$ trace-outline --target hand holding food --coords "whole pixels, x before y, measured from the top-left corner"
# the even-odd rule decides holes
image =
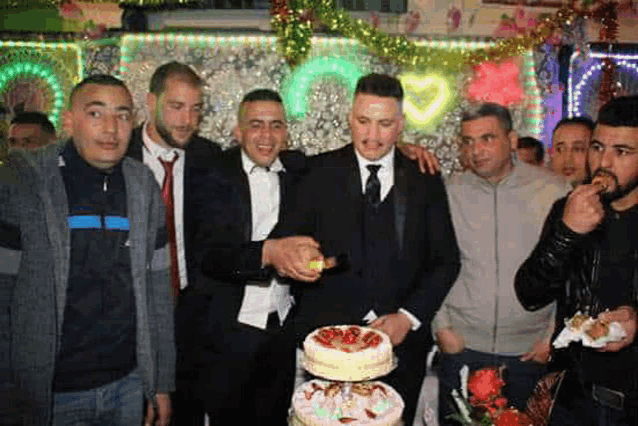
[[[566,347],[572,342],[582,341],[583,346],[595,348],[604,348],[608,343],[620,341],[627,335],[621,324],[615,321],[611,321],[602,314],[596,318],[577,312],[573,317],[565,321],[565,327],[553,342],[554,348],[562,348]]]

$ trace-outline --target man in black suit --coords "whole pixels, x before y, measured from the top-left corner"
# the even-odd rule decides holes
[[[192,192],[193,182],[202,171],[212,166],[221,153],[221,149],[211,141],[196,135],[203,104],[203,80],[186,64],[171,62],[157,68],[151,78],[147,101],[148,121],[133,130],[127,154],[147,165],[152,171],[162,190],[164,201],[167,205],[167,220],[171,242],[171,279],[176,303],[175,318],[175,333],[178,355],[176,391],[173,395],[173,425],[204,426],[204,409],[195,405],[193,401],[190,371],[186,360],[191,349],[186,345],[188,331],[192,328],[189,323],[190,313],[181,306],[179,294],[184,292],[192,278],[192,273],[196,268],[191,251],[191,242]]]
[[[383,380],[397,389],[406,403],[404,418],[407,424],[412,424],[424,374],[426,353],[433,341],[430,331],[430,322],[455,279],[460,268],[459,253],[451,221],[446,192],[440,175],[426,175],[419,173],[418,167],[395,148],[404,125],[402,109],[403,90],[397,78],[371,73],[358,81],[350,117],[353,143],[341,149],[313,157],[309,175],[297,187],[296,208],[285,216],[274,236],[302,235],[311,237],[320,243],[323,256],[344,259],[335,269],[323,271],[323,276],[316,283],[304,285],[300,294],[295,321],[295,330],[299,340],[316,327],[335,324],[355,324],[371,321],[371,326],[386,332],[394,345],[399,360],[397,369]],[[287,276],[308,281],[306,277],[292,272]]]
[[[194,248],[203,273],[192,282],[192,292],[185,297],[185,306],[197,320],[194,329],[194,363],[197,368],[198,394],[202,399],[210,419],[217,424],[284,425],[294,385],[295,359],[295,342],[289,326],[293,308],[292,292],[288,285],[275,277],[270,266],[275,260],[284,274],[298,274],[308,280],[317,280],[320,272],[308,269],[309,260],[320,255],[316,242],[310,237],[295,237],[272,240],[267,237],[280,218],[293,206],[294,185],[305,172],[306,160],[302,153],[286,151],[287,129],[282,101],[278,93],[265,89],[258,89],[247,94],[241,103],[235,135],[240,145],[223,153],[219,166],[203,176],[196,190],[200,198],[194,200]]]

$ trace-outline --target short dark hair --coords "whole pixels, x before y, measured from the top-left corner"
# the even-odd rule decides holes
[[[564,125],[581,125],[587,128],[592,133],[595,126],[594,121],[590,118],[586,116],[582,116],[580,117],[570,117],[572,118],[567,117],[562,119],[555,125],[552,135],[556,132],[557,129]]]
[[[72,106],[74,97],[81,89],[90,84],[102,85],[120,87],[124,88],[131,97],[130,91],[123,81],[111,75],[105,74],[94,74],[90,76],[85,78],[81,82],[74,86],[70,94],[69,101],[69,105]]]
[[[270,101],[279,103],[283,104],[282,98],[276,91],[269,89],[255,89],[244,96],[241,102],[242,105],[247,102],[260,101]]]
[[[520,149],[534,149],[535,158],[536,164],[542,164],[544,159],[544,155],[545,151],[542,142],[532,137],[522,137],[518,139],[518,143],[517,148]]]
[[[461,123],[487,117],[495,117],[503,129],[508,133],[513,129],[513,121],[510,112],[507,108],[495,103],[483,103],[479,105],[473,106],[462,112]]]
[[[600,110],[598,115],[598,119],[596,123],[613,127],[638,127],[638,95],[634,95],[632,96],[624,96],[613,99],[604,105]]]
[[[55,135],[56,131],[54,126],[45,114],[41,112],[20,112],[11,120],[10,125],[19,124],[24,124],[39,125],[42,131],[50,135]]]
[[[269,101],[278,103],[283,106],[283,101],[280,95],[276,91],[269,89],[264,89],[262,88],[253,90],[245,95],[240,103],[238,113],[238,117],[241,118],[242,110],[245,104],[250,102],[261,101]]]
[[[149,91],[156,95],[160,95],[165,89],[166,81],[172,77],[177,77],[184,80],[189,84],[196,88],[202,88],[204,81],[190,66],[176,61],[173,61],[162,65],[157,68],[151,77]]]
[[[371,73],[360,78],[357,83],[355,91],[355,94],[369,94],[381,97],[391,97],[400,102],[403,100],[404,94],[400,81],[395,77],[385,74]]]

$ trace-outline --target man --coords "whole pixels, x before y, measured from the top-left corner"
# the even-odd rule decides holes
[[[536,166],[543,166],[544,156],[544,148],[542,142],[532,137],[522,137],[518,139],[517,151],[516,151],[518,159],[523,162]]]
[[[609,321],[616,321],[624,329],[626,336],[599,349],[588,348],[573,344],[565,350],[557,351],[557,358],[562,359],[570,370],[559,392],[552,423],[556,425],[634,425],[638,423],[638,353],[635,341],[638,285],[638,245],[634,237],[638,228],[638,96],[616,98],[601,108],[588,152],[588,161],[595,183],[582,184],[565,197],[555,203],[546,221],[543,233],[533,252],[521,267],[516,276],[516,293],[525,308],[535,311],[558,300],[557,332],[562,330],[564,319],[571,317],[578,311]]]
[[[33,150],[46,145],[55,140],[56,132],[53,125],[45,114],[38,112],[20,112],[11,121],[8,133],[8,140],[10,148],[19,148],[27,150]]]
[[[72,136],[67,143],[45,147],[36,158],[18,150],[14,154],[19,184],[0,188],[2,211],[2,229],[13,235],[14,275],[10,311],[11,356],[9,362],[15,392],[10,394],[19,400],[11,406],[22,406],[22,425],[79,425],[98,423],[139,426],[143,418],[143,395],[149,400],[147,424],[167,425],[171,414],[168,393],[173,390],[175,357],[164,211],[159,191],[151,173],[141,164],[125,157],[132,128],[132,97],[123,82],[109,75],[94,75],[80,82],[70,94],[70,108],[64,115],[65,126]],[[12,254],[5,250],[3,256]]]
[[[404,418],[407,425],[412,423],[424,374],[426,353],[432,342],[429,329],[430,321],[457,274],[459,266],[458,251],[451,224],[445,191],[440,176],[420,175],[417,166],[395,149],[405,121],[402,109],[403,91],[397,79],[388,75],[370,74],[359,79],[349,119],[352,133],[352,143],[341,149],[314,157],[308,177],[298,187],[296,208],[285,219],[276,236],[306,235],[320,243],[324,258],[337,257],[341,261],[334,269],[326,271],[316,285],[302,285],[295,323],[299,343],[315,327],[337,324],[360,324],[377,317],[370,325],[387,333],[395,346],[399,361],[397,369],[383,380],[397,389],[406,403]],[[305,268],[286,268],[275,258],[274,265],[280,273],[302,281],[316,280]]]
[[[147,101],[148,121],[133,131],[128,155],[143,162],[151,169],[162,191],[164,201],[167,206],[167,218],[171,255],[171,283],[177,304],[175,315],[178,356],[176,392],[173,396],[173,423],[180,426],[190,424],[200,426],[204,424],[204,408],[194,405],[191,385],[192,377],[185,359],[192,348],[184,347],[183,340],[191,328],[189,321],[190,313],[180,307],[178,295],[184,292],[196,267],[192,264],[193,256],[190,246],[192,232],[190,228],[192,213],[192,187],[197,175],[211,166],[222,151],[216,144],[196,134],[201,117],[203,105],[203,80],[187,65],[172,61],[157,68],[151,78]]]
[[[543,372],[549,349],[548,342],[553,326],[553,305],[533,314],[525,311],[513,293],[513,281],[516,270],[532,250],[540,232],[543,221],[553,202],[567,192],[567,186],[546,170],[518,161],[513,154],[517,146],[517,133],[513,130],[511,115],[507,109],[496,104],[486,103],[466,111],[462,117],[461,139],[469,170],[452,176],[446,183],[454,227],[461,253],[461,272],[434,319],[433,328],[442,353],[439,375],[439,419],[442,424],[455,424],[446,417],[453,412],[450,396],[452,389],[460,389],[459,371],[464,364],[473,370],[488,366],[506,366],[506,395],[515,406],[524,408],[526,400]]]
[[[185,297],[184,305],[198,321],[193,334],[198,381],[197,394],[203,399],[207,414],[217,425],[238,423],[256,425],[286,424],[294,382],[295,360],[295,342],[289,326],[293,301],[289,286],[272,275],[270,257],[281,255],[297,256],[297,250],[307,253],[301,265],[320,255],[313,240],[306,237],[294,237],[277,240],[269,239],[268,235],[287,209],[293,208],[294,186],[305,171],[306,159],[301,153],[286,151],[287,129],[283,104],[278,93],[265,89],[257,89],[245,95],[240,105],[235,135],[240,145],[225,152],[219,165],[202,178],[195,201],[194,247],[204,274],[192,283],[192,292]],[[320,273],[311,270],[312,277],[316,279]]]
[[[552,143],[553,151],[551,161],[554,172],[566,178],[574,187],[582,183],[588,178],[589,172],[587,165],[587,154],[589,145],[594,127],[594,123],[588,117],[573,117],[560,120],[554,129],[552,137]]]

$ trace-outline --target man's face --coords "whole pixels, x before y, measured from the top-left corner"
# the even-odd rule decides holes
[[[603,197],[611,201],[621,201],[634,200],[629,206],[635,205],[638,200],[638,127],[613,127],[600,124],[595,128],[589,150],[588,158],[589,166],[593,172],[591,176],[606,175],[612,177],[615,183],[604,192]]]
[[[552,167],[555,172],[563,176],[573,185],[581,184],[588,177],[587,158],[587,154],[590,141],[592,135],[590,130],[585,126],[581,124],[566,124],[561,126],[554,131],[552,143],[553,148],[552,159]]]
[[[536,154],[534,149],[532,148],[517,148],[516,153],[517,151],[517,156],[520,161],[536,166],[537,166],[541,165],[536,161]]]
[[[286,147],[287,135],[287,129],[283,105],[273,101],[254,101],[245,103],[241,106],[239,121],[235,131],[235,135],[243,150],[254,163],[263,167],[269,167],[275,160],[280,152]]]
[[[126,153],[133,126],[132,101],[129,91],[122,87],[109,85],[89,84],[78,90],[73,99],[71,109],[65,113],[65,127],[69,129],[75,145],[81,157],[93,167],[103,170],[109,170],[121,161]]]
[[[17,123],[10,126],[8,134],[9,147],[19,148],[27,150],[33,150],[48,144],[54,137],[42,130],[41,126],[38,124],[27,124]]]
[[[405,120],[401,110],[399,101],[391,97],[381,97],[369,94],[360,93],[355,96],[351,113],[349,118],[353,144],[357,152],[363,157],[370,161],[375,161],[386,155],[397,142],[403,129]]]
[[[197,131],[201,116],[203,105],[203,92],[201,88],[195,87],[188,82],[178,77],[167,78],[163,93],[158,96],[152,93],[148,93],[147,104],[151,119],[150,124],[154,127],[161,139],[160,144],[165,147],[185,148],[193,135]]]
[[[496,183],[509,174],[512,168],[511,152],[516,149],[517,135],[515,131],[506,132],[496,117],[490,116],[463,122],[461,134],[462,148],[466,156],[468,167],[477,175],[491,182]]]

